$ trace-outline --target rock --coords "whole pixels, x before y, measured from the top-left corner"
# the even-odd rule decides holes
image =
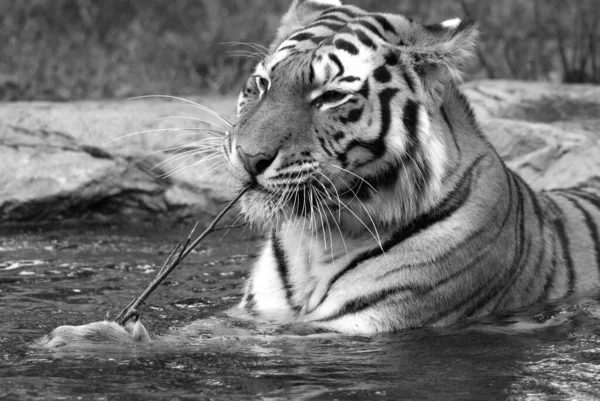
[[[204,221],[215,215],[221,207],[221,201],[231,195],[232,190],[219,174],[210,172],[208,168],[217,162],[199,155],[188,158],[191,142],[208,138],[195,130],[212,128],[223,132],[225,123],[183,101],[168,99],[65,103],[33,102],[4,103],[0,111],[0,214],[0,223],[51,220],[70,218],[167,220],[196,219]],[[465,93],[471,100],[483,131],[508,163],[537,189],[570,186],[600,173],[600,86],[562,85],[505,81],[475,81],[464,85]],[[232,120],[235,97],[193,99],[208,106]],[[193,119],[208,119],[219,127]],[[173,128],[187,128],[191,130],[179,131]],[[183,116],[188,118],[165,118]]]
[[[120,219],[169,220],[193,219],[207,221],[219,212],[222,199],[227,197],[231,190],[212,175],[205,176],[202,163],[186,170],[171,172],[199,161],[197,157],[179,165],[188,156],[165,165],[169,150],[188,144],[190,139],[171,134],[166,136],[157,131],[146,134],[126,136],[137,131],[158,130],[175,126],[159,118],[188,113],[189,117],[202,118],[207,116],[190,113],[190,107],[180,107],[174,101],[145,101],[60,103],[35,102],[27,103],[6,103],[0,111],[0,191],[0,222],[20,222],[53,220],[71,218],[94,220]],[[193,121],[183,125],[187,128],[206,129],[210,124]]]
[[[463,89],[471,101],[483,131],[510,167],[522,175],[525,180],[538,190],[573,186],[593,176],[600,176],[600,87],[589,85],[565,85],[531,82],[499,81],[477,81],[466,84]]]

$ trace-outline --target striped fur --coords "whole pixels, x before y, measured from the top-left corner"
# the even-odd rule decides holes
[[[569,189],[535,193],[518,175],[508,169],[480,131],[469,104],[454,84],[475,43],[476,27],[456,19],[426,27],[400,15],[369,13],[352,6],[343,6],[336,0],[295,0],[285,17],[266,58],[260,63],[239,96],[238,121],[223,146],[231,173],[242,184],[253,182],[258,185],[243,198],[243,214],[271,233],[250,275],[241,307],[257,317],[288,323],[299,323],[346,333],[373,333],[429,325],[444,325],[468,318],[598,289],[600,281],[600,179]]]

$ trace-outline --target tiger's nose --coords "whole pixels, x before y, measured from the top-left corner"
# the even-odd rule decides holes
[[[249,173],[254,177],[255,177],[261,174],[272,164],[275,159],[276,155],[270,155],[263,153],[259,153],[255,155],[247,154],[240,148],[238,146],[238,154],[243,163],[246,170]]]

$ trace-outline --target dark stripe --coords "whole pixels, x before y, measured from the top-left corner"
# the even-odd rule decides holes
[[[584,197],[580,197],[580,199],[574,199],[572,194],[567,196],[565,196],[575,207],[581,211],[585,218],[585,223],[587,227],[590,232],[592,242],[594,245],[594,252],[596,263],[600,275],[600,238],[599,229],[594,220],[594,218],[584,206],[580,203],[582,199],[591,202],[593,201]],[[600,209],[600,200],[596,200],[596,204],[592,203],[592,204]]]
[[[293,45],[287,45],[282,47],[277,50],[277,52],[279,52],[287,50],[294,49],[296,48],[296,44],[291,44]],[[275,67],[271,68],[274,69],[274,68]]]
[[[405,226],[393,232],[389,238],[378,247],[365,251],[355,257],[345,268],[340,271],[330,280],[327,291],[323,296],[315,308],[319,306],[327,299],[330,290],[337,281],[365,261],[381,255],[404,241],[426,229],[445,220],[451,216],[465,204],[470,195],[473,173],[475,169],[480,163],[484,156],[479,156],[467,169],[459,182],[453,190],[437,205],[427,212],[419,216]]]
[[[538,196],[533,190],[530,185],[526,183],[520,175],[509,170],[508,171],[512,173],[515,178],[515,180],[519,182],[522,187],[526,190],[533,207],[534,213],[541,223],[545,217],[544,211],[539,203]]]
[[[422,262],[405,265],[389,270],[377,277],[377,280],[387,280],[392,275],[400,271],[407,269],[423,268],[433,265],[438,265],[446,260],[451,256],[462,250],[464,246],[468,245],[470,242],[478,240],[482,235],[487,233],[491,228],[487,225],[482,227],[467,237],[464,241],[457,244],[447,252],[437,256],[433,259]],[[513,185],[511,180],[507,180],[508,192],[506,199],[510,200],[502,221],[496,232],[492,238],[486,241],[488,243],[494,243],[504,231],[512,214],[513,204],[512,200],[513,194]]]
[[[383,66],[380,66],[374,70],[373,76],[378,82],[382,83],[386,83],[390,81],[392,77],[390,73],[386,67],[382,65]]]
[[[551,270],[547,271],[545,279],[546,281],[543,288],[542,292],[536,301],[537,302],[541,302],[548,299],[548,294],[551,289],[554,285],[556,279],[557,263],[557,259],[556,255],[557,249],[556,238],[554,235],[552,238],[552,249],[553,251],[550,263]]]
[[[305,171],[292,171],[290,172],[285,172],[279,173],[271,177],[270,178],[270,179],[275,180],[290,180],[302,178],[305,174]]]
[[[323,43],[329,39],[331,39],[331,36],[316,36],[312,38],[311,39],[311,40],[314,44],[319,45],[323,44]]]
[[[368,79],[365,79],[365,80],[359,92],[365,99],[368,99],[370,94],[370,87]]]
[[[553,224],[555,229],[555,233],[560,243],[562,252],[563,261],[567,270],[568,277],[569,281],[567,294],[564,296],[569,296],[574,292],[575,282],[575,274],[572,260],[570,255],[569,240],[562,219],[564,212],[557,203],[551,197],[547,197],[548,202],[552,203],[554,208],[560,212],[561,216],[553,220]]]
[[[362,295],[349,301],[345,302],[341,308],[333,314],[321,319],[317,319],[317,321],[324,322],[335,320],[348,314],[358,313],[363,310],[376,305],[384,301],[394,295],[407,291],[405,287],[393,288],[383,290],[376,293]]]
[[[446,32],[449,30],[442,25],[443,24],[437,23],[436,24],[424,25],[423,27],[428,31],[432,33],[441,33]]]
[[[600,211],[600,197],[597,196],[591,193],[579,188],[572,188],[567,192],[571,193],[588,201]]]
[[[385,59],[386,64],[390,66],[396,66],[398,63],[399,62],[398,55],[392,52],[386,54]]]
[[[423,323],[423,325],[428,325],[445,318],[457,312],[475,300],[479,300],[469,308],[463,312],[462,317],[471,317],[479,310],[489,303],[493,299],[503,290],[508,288],[503,285],[499,286],[497,284],[501,270],[497,268],[497,272],[493,276],[488,278],[481,286],[471,293],[464,296],[462,300],[448,308],[438,311]],[[496,240],[504,231],[506,225],[512,216],[513,192],[513,185],[517,185],[512,180],[508,174],[507,177],[509,206],[500,227],[494,236],[487,242],[492,245]],[[467,268],[464,268],[453,274],[451,278],[455,279],[468,272],[472,267],[477,265],[489,251],[487,248],[484,254],[478,254],[474,260],[470,262]],[[444,284],[450,280],[443,280],[445,281],[436,283],[435,285]],[[496,284],[495,290],[490,291],[490,288]],[[511,172],[504,168],[506,175]],[[453,247],[453,252],[457,249]],[[427,265],[425,263],[418,265]]]
[[[323,21],[318,21],[311,24],[304,28],[305,29],[325,28],[331,30],[332,32],[336,32],[343,28],[346,24],[345,25],[345,21],[343,21],[344,23],[333,22]]]
[[[506,282],[511,280],[514,275],[513,273],[506,279],[506,271],[499,280],[502,269],[496,269],[496,273],[488,279],[474,291],[469,294],[465,294],[462,300],[455,304],[445,309],[438,311],[423,323],[423,325],[430,325],[451,315],[457,312],[475,300],[478,301],[462,313],[462,318],[472,317],[475,313],[486,305],[502,292],[512,289],[507,284],[498,285],[498,281]],[[516,197],[521,197],[522,193],[512,178],[512,174],[504,165],[504,170],[507,175],[507,182],[509,186],[509,192],[511,195],[508,199],[511,204],[514,203],[513,192],[513,185],[517,190]],[[523,206],[522,202],[517,202],[517,207],[515,215],[516,222],[519,221],[519,217]],[[518,252],[515,252],[512,259],[511,265],[514,265],[518,258],[517,256]],[[510,213],[507,213],[506,218],[514,216]],[[498,301],[492,311],[496,308],[499,303]],[[495,285],[495,287],[491,292],[490,288]],[[509,210],[513,209],[511,205]],[[509,273],[514,271],[508,270]]]
[[[376,44],[375,44],[367,34],[360,29],[355,29],[354,32],[360,42],[367,47],[376,50],[377,48]]]
[[[547,262],[545,257],[546,255],[545,226],[545,214],[538,197],[541,197],[542,195],[535,193],[531,187],[517,174],[515,174],[516,176],[522,183],[526,189],[533,207],[534,213],[538,221],[538,238],[540,239],[539,244],[540,250],[532,274],[530,275],[530,279],[526,288],[527,293],[530,293],[533,288],[535,288],[535,282],[538,281],[544,267]]]
[[[249,289],[245,300],[245,305],[244,307],[247,312],[252,313],[254,310],[256,306],[256,301],[254,297],[254,295],[251,291],[251,289]]]
[[[329,4],[317,3],[311,2],[310,5],[310,11],[318,12],[320,11],[324,12],[328,10],[330,10],[335,7]]]
[[[363,181],[357,179],[357,187],[355,192],[360,200],[365,200],[369,198],[372,192],[371,187],[375,188],[379,190],[382,189],[393,188],[397,185],[399,174],[402,167],[395,163],[387,165],[385,168],[380,168],[376,175],[363,177],[364,181],[368,182],[370,185],[363,185]]]
[[[515,174],[509,171],[510,174],[517,190],[517,207],[515,231],[515,238],[519,238],[515,242],[515,250],[514,257],[507,275],[503,274],[503,284],[497,287],[491,292],[486,295],[483,302],[466,312],[464,316],[469,317],[475,314],[477,310],[499,295],[498,299],[491,310],[497,310],[511,290],[514,290],[514,285],[517,280],[532,264],[528,262],[530,257],[532,244],[531,235],[526,236],[526,227],[525,222],[528,217],[525,211],[527,200],[533,201],[530,197],[526,197],[523,191],[522,184],[515,178]]]
[[[309,82],[312,84],[314,82],[315,74],[314,68],[311,61],[311,63],[309,63]]]
[[[402,120],[404,125],[407,132],[408,144],[407,149],[404,151],[412,157],[416,151],[418,146],[418,119],[419,103],[411,99],[408,99],[405,104],[403,108],[403,115]]]
[[[324,138],[321,137],[321,136],[317,136],[318,140],[322,148],[326,153],[328,156],[333,157],[333,154],[327,149]]]
[[[343,50],[351,54],[352,55],[357,55],[359,52],[358,48],[353,44],[343,39],[336,39],[334,43],[335,47],[341,50]]]
[[[315,36],[313,33],[307,32],[300,32],[288,38],[287,40],[294,41],[302,41],[310,39]]]
[[[340,17],[341,16],[331,15],[327,15],[319,18],[317,21],[322,22],[322,21],[327,22],[333,22],[344,23],[344,24],[348,22],[348,19]]]
[[[272,248],[274,256],[276,260],[277,266],[277,270],[283,286],[285,293],[286,300],[288,304],[292,309],[297,310],[300,308],[293,304],[293,290],[291,285],[289,281],[289,275],[288,264],[286,256],[283,247],[280,242],[274,230],[271,235]]]
[[[345,137],[345,135],[343,131],[337,131],[333,136],[334,140],[337,142],[338,142]]]
[[[461,149],[459,145],[453,125],[446,111],[446,109],[444,105],[440,106],[440,111],[445,122],[448,127],[456,149],[460,156],[461,150]]]
[[[471,106],[469,101],[465,95],[457,89],[456,88],[455,92],[459,100],[462,104],[463,108],[467,114],[468,118],[469,121],[471,125],[477,128],[477,131],[480,137],[485,137],[480,132],[478,128],[479,126],[473,110]]]
[[[475,299],[479,299],[483,296],[483,301],[480,301],[476,307],[472,310],[468,310],[463,316],[473,315],[477,309],[474,309],[482,306],[488,302],[490,297],[489,288],[492,282],[496,281],[497,276],[501,273],[498,269],[495,274],[487,281],[474,291],[469,294],[465,294],[460,302],[446,309],[436,312],[429,318],[419,324],[422,326],[426,326],[431,325],[438,321],[443,319],[458,311],[467,305]]]
[[[329,53],[328,55],[331,60],[338,68],[338,72],[335,77],[337,77],[343,75],[345,70],[341,62],[337,56],[338,55],[332,54],[334,53]]]
[[[361,117],[363,112],[363,108],[361,107],[362,108],[357,108],[350,111],[346,117],[340,117],[340,122],[345,125],[349,123],[354,123],[360,120]]]
[[[361,20],[357,22],[357,24],[363,27],[380,38],[382,41],[386,41],[385,37],[381,34],[378,28],[370,22],[365,20]]]
[[[412,284],[386,289],[373,294],[363,295],[345,303],[343,307],[336,312],[335,314],[319,320],[322,321],[329,321],[341,317],[346,314],[355,313],[368,308],[385,301],[396,295],[407,292],[415,295],[419,297],[423,297],[429,294],[433,291],[446,284],[455,280],[468,272],[474,267],[478,265],[489,252],[485,252],[480,254],[465,266],[459,270],[433,283],[427,284]],[[470,297],[462,301],[460,305],[463,306],[472,298]],[[429,320],[439,320],[437,317]],[[476,292],[483,292],[481,288]]]
[[[347,76],[339,79],[339,82],[354,82],[360,80],[360,78],[355,76]]]
[[[509,275],[504,286],[504,289],[496,305],[496,308],[503,299],[506,294],[512,289],[512,285],[527,266],[527,262],[529,255],[528,251],[531,245],[531,240],[526,234],[526,224],[527,216],[525,212],[527,198],[523,189],[528,187],[525,183],[519,180],[517,175],[507,169],[510,178],[515,185],[516,190],[517,210],[515,221],[515,234],[514,238],[518,238],[515,242],[515,257],[512,262]]]
[[[391,99],[400,91],[396,88],[386,88],[379,93],[379,101],[381,110],[380,123],[381,121],[379,137],[378,141],[383,145],[390,128],[392,116],[391,113]]]
[[[338,13],[348,16],[346,17],[354,18],[358,15],[357,14],[350,10],[346,8],[342,7],[340,7],[336,8],[330,9],[321,14],[321,16],[324,16],[332,14]]]
[[[371,140],[367,140],[356,138],[349,142],[343,152],[345,155],[355,147],[362,147],[370,151],[373,155],[372,159],[362,164],[362,166],[380,158],[385,152],[385,139],[389,131],[391,123],[391,100],[398,90],[394,88],[388,88],[380,92],[379,97],[381,112],[380,132],[377,139]]]
[[[380,15],[373,15],[372,17],[381,25],[384,30],[384,31],[393,33],[393,34],[397,35],[397,33],[395,29],[392,25],[384,16]]]

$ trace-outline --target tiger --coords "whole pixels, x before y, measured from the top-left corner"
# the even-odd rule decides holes
[[[238,96],[236,123],[226,132],[219,151],[236,186],[249,188],[241,200],[241,212],[248,221],[263,229],[267,238],[247,278],[244,293],[236,313],[260,321],[268,321],[312,332],[331,332],[354,335],[370,335],[427,326],[445,326],[554,299],[600,289],[600,180],[594,179],[568,189],[535,192],[519,175],[510,170],[483,134],[467,98],[458,89],[463,69],[474,53],[478,34],[477,23],[457,19],[426,25],[402,15],[370,12],[335,0],[293,0],[264,58],[258,63]]]

